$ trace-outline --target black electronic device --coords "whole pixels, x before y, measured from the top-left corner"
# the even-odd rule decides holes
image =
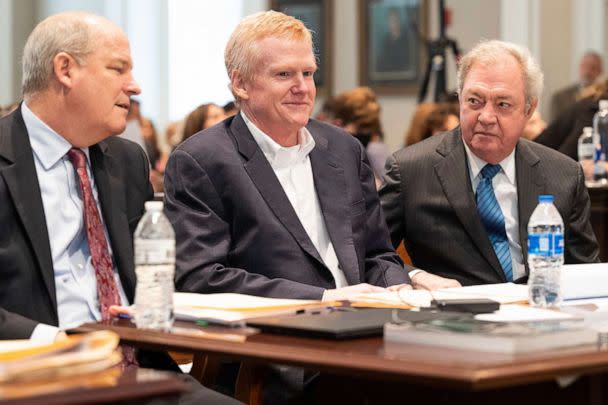
[[[371,336],[382,335],[384,323],[391,323],[415,322],[433,319],[448,319],[458,317],[462,317],[462,313],[452,313],[441,311],[414,311],[398,309],[356,309],[350,308],[345,311],[337,307],[335,310],[316,313],[308,313],[293,315],[284,315],[256,318],[247,321],[247,325],[258,328],[265,332],[286,334],[329,339],[342,339]]]
[[[490,313],[494,312],[500,308],[500,303],[490,299],[481,298],[479,299],[440,299],[431,301],[431,307],[442,311],[471,313],[474,314]]]

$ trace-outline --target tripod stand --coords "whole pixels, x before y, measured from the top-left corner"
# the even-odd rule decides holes
[[[420,35],[421,40],[425,42],[427,53],[427,60],[425,72],[418,96],[418,103],[422,102],[426,97],[431,74],[435,74],[434,102],[439,101],[443,95],[447,94],[446,85],[446,49],[450,48],[457,61],[460,57],[460,51],[456,41],[446,36],[445,31],[446,27],[445,14],[445,4],[444,0],[439,0],[440,33],[439,38],[435,40],[425,39]]]

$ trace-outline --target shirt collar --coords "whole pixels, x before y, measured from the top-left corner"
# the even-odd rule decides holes
[[[469,164],[469,168],[471,175],[471,179],[476,179],[483,167],[488,163],[474,154],[463,139],[463,142],[468,159]],[[499,163],[502,169],[508,180],[511,184],[515,184],[515,158],[514,160],[515,148],[508,156]]]
[[[249,119],[245,113],[241,110],[240,114],[249,130],[262,151],[273,167],[282,167],[291,163],[295,163],[304,160],[315,147],[315,143],[314,139],[306,127],[302,127],[298,133],[298,144],[292,147],[286,147],[282,146],[276,142],[268,135],[261,130]]]
[[[26,128],[28,132],[31,146],[35,155],[46,171],[52,167],[65,156],[72,146],[67,140],[52,129],[32,112],[27,106],[24,101],[21,106],[21,111]],[[89,152],[88,148],[82,148],[87,158],[89,161]]]

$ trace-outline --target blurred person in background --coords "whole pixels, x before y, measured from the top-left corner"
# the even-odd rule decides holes
[[[542,117],[538,109],[533,113],[533,114],[526,124],[522,133],[522,137],[529,140],[534,140],[544,131],[547,126],[547,124]]]
[[[223,108],[213,103],[207,103],[199,106],[186,117],[184,124],[182,142],[184,141],[196,133],[208,128],[222,121],[226,118],[226,115]]]
[[[333,112],[334,121],[336,125],[340,126],[357,138],[364,146],[375,175],[377,188],[380,185],[383,172],[384,165],[388,156],[388,151],[382,139],[383,138],[382,129],[380,121],[380,112],[381,108],[374,91],[368,87],[359,87],[346,91],[334,97],[331,101],[329,107]]]
[[[440,103],[428,116],[425,122],[421,140],[423,140],[443,132],[449,131],[455,128],[460,124],[458,111],[454,112],[452,106],[446,103]]]
[[[588,51],[582,56],[579,66],[579,80],[578,82],[556,91],[551,100],[550,111],[550,118],[552,121],[557,119],[560,113],[580,99],[586,88],[594,84],[599,80],[601,81],[601,77],[603,70],[602,56],[598,53],[593,51]]]
[[[534,141],[559,151],[575,160],[578,160],[578,139],[582,133],[584,127],[593,125],[593,115],[598,111],[599,107],[598,103],[600,99],[608,99],[608,79],[603,81],[590,87],[587,91],[588,96],[576,102],[568,108],[560,113]]]
[[[419,142],[424,139],[427,132],[426,122],[429,115],[437,108],[437,104],[432,102],[425,102],[417,105],[416,109],[411,119],[410,124],[405,136],[404,142],[405,146],[412,145]]]

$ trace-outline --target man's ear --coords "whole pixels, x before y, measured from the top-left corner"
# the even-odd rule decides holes
[[[240,100],[248,100],[249,96],[247,88],[248,87],[240,72],[234,71],[231,76],[231,84],[232,90],[236,96]]]
[[[525,111],[527,119],[530,119],[536,109],[538,105],[538,98],[535,98],[528,107],[527,110],[528,111]]]
[[[53,59],[53,73],[56,79],[63,85],[69,88],[73,87],[74,70],[78,65],[76,61],[72,56],[65,52],[58,52]]]

